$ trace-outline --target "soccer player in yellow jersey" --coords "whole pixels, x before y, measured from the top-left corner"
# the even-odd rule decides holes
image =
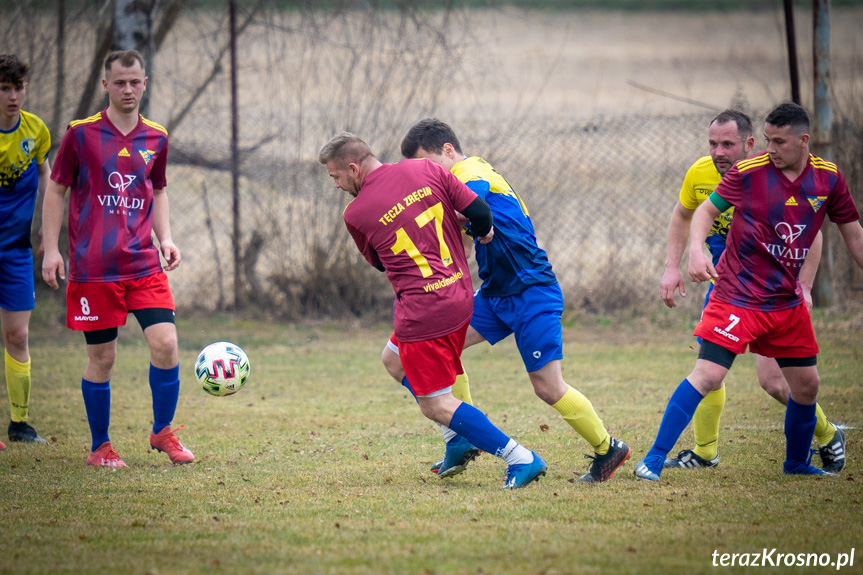
[[[735,110],[725,110],[712,120],[709,127],[709,140],[710,154],[699,159],[688,170],[669,224],[666,264],[660,287],[661,298],[668,307],[675,307],[674,291],[678,289],[682,298],[686,296],[683,278],[679,266],[689,235],[689,226],[695,210],[714,190],[724,176],[738,160],[744,159],[750,152],[754,144],[751,121],[747,115]],[[681,451],[678,455],[665,461],[664,468],[693,468],[714,467],[719,463],[718,448],[719,422],[725,402],[725,386],[703,397],[693,417],[695,448]],[[827,420],[820,406],[816,405],[817,424],[814,435],[819,445],[819,453],[824,471],[839,472],[845,465],[845,433]],[[755,354],[758,380],[762,388],[783,405],[788,405],[789,387],[775,359]],[[725,248],[726,239],[733,214],[733,207],[716,218],[705,242],[711,254],[714,267]],[[810,292],[820,258],[821,240],[820,233],[800,272],[799,278],[807,303],[811,306]],[[711,282],[705,302],[705,306],[713,287]]]
[[[30,316],[35,306],[35,288],[31,239],[31,226],[37,198],[43,198],[50,172],[48,157],[51,143],[49,132],[43,121],[35,115],[22,110],[28,85],[25,80],[30,67],[13,55],[1,54],[0,59],[0,325],[2,329],[6,383],[11,411],[11,419],[8,431],[10,442],[46,443],[28,423],[31,380],[31,366],[28,341]],[[0,441],[0,450],[5,447]]]
[[[588,398],[565,381],[562,372],[563,344],[560,318],[563,311],[563,295],[546,253],[537,243],[534,228],[526,206],[519,195],[499,173],[481,157],[465,155],[453,128],[438,119],[426,118],[413,126],[402,141],[402,153],[406,158],[428,159],[446,168],[488,203],[494,218],[495,234],[493,242],[481,243],[469,225],[464,231],[474,239],[475,256],[482,285],[474,295],[473,313],[464,344],[465,348],[487,341],[493,345],[513,335],[527,373],[536,395],[555,410],[591,447],[594,452],[590,469],[578,481],[592,483],[608,481],[630,456],[631,450],[625,443],[611,436]],[[449,477],[461,473],[478,452],[467,439],[442,426],[447,449],[444,458],[433,467],[439,477]],[[382,360],[390,375],[411,389],[402,367],[396,343],[391,340],[382,353]],[[453,394],[466,403],[471,402],[467,379],[453,385]]]

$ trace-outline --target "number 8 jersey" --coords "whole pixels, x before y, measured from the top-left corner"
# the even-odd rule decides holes
[[[103,112],[85,119],[71,122],[62,140],[50,177],[59,184],[70,187],[69,228],[70,280],[77,282],[111,282],[146,277],[161,271],[159,254],[152,240],[153,190],[165,189],[168,137],[165,128],[140,116],[138,124],[129,134],[122,135]]]
[[[428,160],[408,159],[395,164],[384,164],[366,177],[356,198],[345,208],[344,217],[346,225],[357,246],[368,262],[376,267],[383,266],[395,292],[394,326],[397,339],[403,342],[424,341],[452,333],[469,321],[473,308],[473,300],[471,278],[461,239],[461,232],[456,213],[468,207],[478,196],[446,169]]]

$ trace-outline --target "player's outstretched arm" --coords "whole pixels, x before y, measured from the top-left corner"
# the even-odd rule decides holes
[[[863,270],[863,228],[858,220],[857,221],[841,224],[836,224],[848,249],[858,266]]]
[[[164,268],[165,271],[170,271],[177,268],[180,263],[181,257],[180,251],[172,241],[169,219],[169,207],[167,195],[164,189],[154,190],[153,207],[153,229],[159,242],[161,254],[167,264]]]
[[[671,308],[676,306],[674,295],[675,290],[679,290],[681,297],[686,297],[684,279],[680,269],[680,264],[689,234],[689,229],[694,211],[686,208],[678,200],[670,219],[668,230],[667,255],[665,267],[660,286],[660,294],[665,305]]]
[[[65,280],[65,267],[63,258],[59,251],[59,236],[65,208],[65,196],[68,188],[50,179],[47,185],[43,204],[42,223],[42,244],[44,248],[44,256],[42,266],[43,280],[54,289],[59,288],[58,275],[60,280]]]
[[[696,210],[693,216],[690,231],[689,260],[689,275],[692,282],[702,282],[718,277],[711,261],[706,255],[702,246],[714,221],[722,212],[710,201],[704,201]]]

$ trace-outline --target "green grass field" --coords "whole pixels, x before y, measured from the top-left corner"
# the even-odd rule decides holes
[[[187,426],[177,434],[198,458],[191,466],[172,466],[165,455],[149,451],[150,393],[146,378],[147,349],[133,320],[121,333],[119,356],[113,379],[112,441],[130,468],[114,471],[85,466],[90,435],[80,394],[84,339],[57,326],[51,311],[39,317],[55,327],[34,327],[32,338],[34,386],[30,421],[51,443],[47,446],[10,445],[0,456],[0,485],[4,547],[0,557],[1,573],[106,573],[465,574],[714,573],[713,553],[759,553],[776,547],[778,553],[849,553],[856,548],[855,564],[842,572],[860,572],[863,468],[857,430],[862,424],[860,315],[815,317],[821,346],[822,404],[830,420],[848,425],[849,464],[839,479],[787,477],[780,470],[784,456],[783,409],[757,387],[751,355],[739,358],[728,380],[728,401],[722,424],[719,468],[700,471],[665,471],[660,485],[635,481],[631,470],[650,445],[668,397],[695,361],[687,323],[671,312],[632,322],[579,317],[566,327],[565,379],[590,398],[613,435],[631,444],[634,456],[609,483],[591,487],[574,482],[587,469],[587,445],[552,410],[533,395],[512,341],[471,349],[464,354],[475,401],[504,431],[543,455],[551,467],[542,481],[518,492],[501,490],[504,463],[485,453],[458,477],[442,481],[427,470],[442,452],[440,431],[422,417],[408,393],[386,375],[378,360],[388,327],[281,325],[221,318],[180,320],[182,391],[174,424]],[[195,355],[206,343],[227,338],[243,345],[253,365],[250,383],[237,396],[210,398],[197,385],[191,372]],[[815,572],[836,567],[770,568],[768,572]],[[677,448],[691,447],[691,429]]]

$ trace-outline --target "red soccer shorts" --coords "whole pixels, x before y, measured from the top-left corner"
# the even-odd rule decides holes
[[[406,375],[414,393],[417,397],[431,394],[453,385],[456,377],[464,372],[460,359],[469,322],[454,332],[434,339],[416,342],[398,342],[399,355]],[[393,334],[391,341],[396,340]]]
[[[738,355],[745,353],[747,344],[751,352],[772,358],[815,357],[819,351],[809,313],[805,303],[786,310],[766,312],[746,309],[720,301],[713,297],[703,311],[701,319],[695,330],[694,335],[717,344]]]
[[[125,325],[129,311],[151,308],[175,309],[172,293],[165,273],[157,273],[142,278],[103,283],[82,283],[71,281],[67,282],[67,328],[79,331],[89,331],[105,329]]]

